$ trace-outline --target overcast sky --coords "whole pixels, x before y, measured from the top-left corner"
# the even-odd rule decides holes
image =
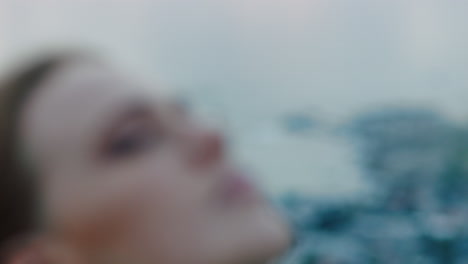
[[[177,0],[113,0],[34,0],[0,0],[0,66],[8,67],[8,62],[24,53],[53,45],[87,46],[105,53],[139,69],[164,83],[187,90],[193,96],[212,103],[227,117],[234,135],[242,139],[243,149],[263,173],[270,190],[280,192],[290,189],[299,189],[313,193],[358,190],[362,185],[353,166],[350,151],[342,141],[324,136],[304,143],[275,131],[274,119],[289,111],[309,111],[315,116],[334,122],[346,120],[359,111],[397,103],[436,108],[459,120],[464,120],[468,115],[468,50],[468,2],[453,0]],[[275,138],[261,145],[251,143],[266,137]]]

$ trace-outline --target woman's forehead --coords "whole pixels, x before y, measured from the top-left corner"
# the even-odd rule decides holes
[[[107,66],[96,63],[81,62],[77,63],[69,63],[53,72],[51,76],[42,83],[25,107],[21,130],[24,134],[25,144],[32,148],[31,153],[56,153],[61,156],[66,146],[75,149],[86,146],[105,125],[111,119],[116,115],[137,102],[143,101],[150,103],[159,99],[154,93],[149,94],[149,90],[130,78]]]

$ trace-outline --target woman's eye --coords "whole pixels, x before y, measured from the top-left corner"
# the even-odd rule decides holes
[[[110,150],[110,153],[114,156],[121,156],[128,155],[134,153],[143,148],[144,148],[146,140],[142,139],[141,137],[135,136],[128,136],[119,139],[112,143]]]
[[[135,155],[140,153],[146,150],[151,147],[160,140],[160,136],[154,129],[145,126],[141,127],[137,126],[135,127],[127,128],[127,130],[123,131],[112,140],[109,145],[108,150],[108,154],[115,158],[124,157]]]

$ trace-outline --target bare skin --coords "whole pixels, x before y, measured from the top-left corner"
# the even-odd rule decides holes
[[[140,84],[110,68],[95,62],[77,61],[68,63],[51,74],[27,103],[21,119],[21,138],[25,155],[39,173],[42,203],[41,227],[33,244],[24,251],[33,261],[28,263],[95,264],[154,264],[266,264],[289,245],[290,233],[284,219],[275,211],[245,175],[226,154],[226,145],[222,136],[218,131],[203,124],[173,100]]]

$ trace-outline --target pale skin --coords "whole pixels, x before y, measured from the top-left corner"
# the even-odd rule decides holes
[[[93,264],[267,264],[285,250],[290,242],[289,228],[284,220],[253,186],[226,153],[226,142],[218,131],[202,123],[169,97],[156,92],[158,87],[147,87],[98,62],[76,60],[65,64],[55,70],[45,79],[27,102],[21,116],[20,126],[22,150],[40,178],[41,204],[40,229],[13,264],[25,264],[21,259],[30,258],[28,263]]]

